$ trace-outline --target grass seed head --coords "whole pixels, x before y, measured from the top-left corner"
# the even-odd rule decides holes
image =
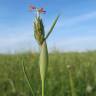
[[[35,38],[39,44],[39,45],[43,45],[41,44],[43,43],[45,34],[43,22],[41,18],[39,17],[41,16],[37,17],[36,18],[34,22],[34,34]]]

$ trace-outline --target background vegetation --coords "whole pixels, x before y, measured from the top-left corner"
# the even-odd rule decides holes
[[[75,94],[77,96],[96,96],[96,52],[94,51],[92,52],[84,52],[80,53],[76,52],[71,52],[65,53],[53,52],[49,54],[49,63],[47,76],[46,89],[46,96],[72,96],[72,94]],[[31,80],[31,84],[35,93],[36,96],[41,96],[41,83],[40,78],[38,60],[39,62],[39,55],[35,53],[31,53],[30,52],[26,53],[11,55],[0,55],[0,96],[31,96],[31,93],[29,88],[26,82],[23,71],[22,70],[22,63],[23,61],[26,67],[26,71],[30,80]]]

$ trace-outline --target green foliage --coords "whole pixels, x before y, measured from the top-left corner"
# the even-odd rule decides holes
[[[49,54],[49,63],[47,76],[46,81],[46,85],[47,87],[45,89],[46,93],[45,94],[46,96],[50,96],[51,93],[51,96],[72,96],[72,91],[74,94],[74,89],[77,96],[96,96],[96,56],[96,52],[75,53],[63,53],[55,52]],[[22,60],[23,60],[25,67],[26,73],[27,71],[27,76],[29,77],[30,83],[35,93],[35,96],[41,96],[41,82],[40,75],[39,71],[40,71],[38,63],[39,59],[39,54],[25,53],[25,54],[7,55],[0,55],[0,96],[32,96],[28,85],[26,82],[26,81],[22,68]],[[68,65],[70,65],[72,66],[70,70],[66,67],[68,67]],[[71,85],[70,81],[73,83]],[[69,78],[71,75],[71,79]],[[71,74],[68,73],[71,72]],[[72,79],[72,82],[71,80]]]
[[[54,22],[53,22],[51,27],[45,38],[46,41],[47,39],[53,30],[59,18],[59,14],[55,19]]]
[[[38,17],[38,13],[35,19],[34,26],[34,32],[35,38],[39,44],[40,48],[41,48],[40,57],[40,64],[39,62],[40,66],[40,73],[42,84],[42,96],[45,96],[45,86],[46,82],[45,84],[46,78],[45,80],[46,76],[47,69],[48,63],[48,52],[46,40],[51,33],[55,26],[59,17],[60,16],[57,16],[52,25],[49,31],[46,36],[45,38],[44,34],[45,36],[44,26],[41,18],[40,17],[39,15]],[[28,82],[29,87],[32,89],[29,82],[29,78],[28,80],[27,77],[26,72],[24,72],[26,79]],[[26,71],[24,69],[24,65],[23,67],[23,71]],[[33,91],[31,91],[32,93],[33,95]],[[41,12],[36,12],[39,13]]]

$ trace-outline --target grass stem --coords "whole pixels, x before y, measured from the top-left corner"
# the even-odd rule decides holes
[[[42,83],[42,96],[44,96],[45,92],[45,80],[43,78]]]
[[[31,91],[32,95],[32,96],[36,96],[35,95],[32,88],[29,78],[25,69],[24,61],[22,61],[22,67],[25,78],[28,85]]]

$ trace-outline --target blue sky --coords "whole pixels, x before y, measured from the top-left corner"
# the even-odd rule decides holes
[[[96,48],[96,43],[95,45],[96,39],[96,0],[0,0],[0,53],[13,52],[28,50],[38,50],[38,46],[37,43],[34,38],[33,26],[34,16],[34,12],[29,12],[28,7],[31,4],[35,5],[39,7],[44,7],[47,12],[46,14],[42,15],[43,20],[45,25],[45,29],[47,33],[49,28],[52,23],[52,22],[56,16],[56,15],[61,14],[61,15],[55,28],[53,32],[50,36],[47,41],[48,43],[48,47],[50,51],[55,49],[53,48],[55,48],[61,51],[78,51],[95,50]]]

